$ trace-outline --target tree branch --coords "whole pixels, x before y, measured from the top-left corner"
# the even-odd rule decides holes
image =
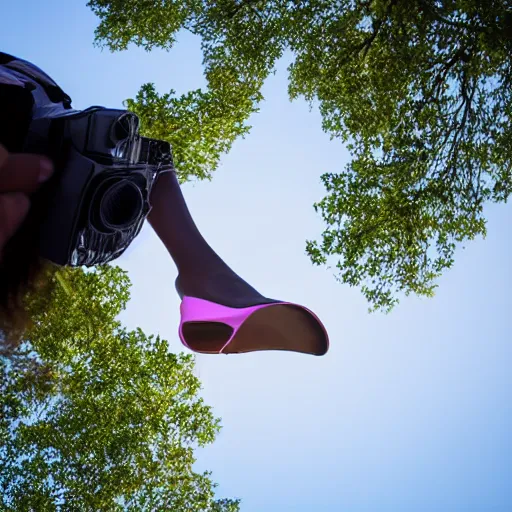
[[[470,31],[485,32],[485,27],[477,26],[473,26],[463,23],[451,20],[447,18],[442,14],[427,0],[420,0],[420,4],[438,21],[446,24],[451,27],[458,28]]]

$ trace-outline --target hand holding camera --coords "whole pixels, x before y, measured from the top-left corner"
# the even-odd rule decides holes
[[[31,194],[43,183],[47,181],[53,173],[53,164],[46,158],[30,154],[9,154],[4,147],[0,144],[0,259],[4,246],[20,226],[29,211]]]

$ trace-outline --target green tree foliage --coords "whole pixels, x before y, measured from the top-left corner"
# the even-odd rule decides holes
[[[213,442],[219,428],[219,421],[199,396],[200,384],[193,372],[194,362],[190,355],[170,353],[168,342],[158,337],[147,336],[141,330],[127,331],[115,318],[125,308],[129,295],[129,279],[122,269],[106,266],[89,273],[80,269],[65,269],[53,274],[54,286],[50,294],[35,294],[26,300],[33,322],[21,344],[12,350],[8,357],[0,357],[0,510],[5,511],[110,511],[121,510],[145,511],[162,510],[208,512],[237,512],[239,508],[237,500],[216,500],[210,474],[194,472],[194,449]]]
[[[142,115],[144,123],[155,136],[162,136],[175,145],[185,175],[207,176],[216,166],[220,153],[228,149],[235,137],[246,132],[245,120],[257,107],[262,83],[275,68],[277,59],[287,50],[293,60],[289,68],[289,92],[292,99],[301,97],[320,107],[324,131],[346,143],[353,157],[345,169],[332,171],[321,176],[328,195],[315,206],[327,225],[319,240],[307,242],[307,252],[315,264],[335,263],[340,281],[360,287],[373,307],[389,311],[401,293],[432,296],[438,276],[452,265],[457,244],[485,234],[484,203],[506,201],[512,190],[512,3],[508,0],[178,0],[171,2],[156,0],[90,0],[88,4],[101,20],[96,33],[96,42],[113,50],[123,50],[131,43],[147,48],[172,48],[178,30],[188,30],[201,38],[208,89],[178,98],[158,95],[149,84],[128,105]]]

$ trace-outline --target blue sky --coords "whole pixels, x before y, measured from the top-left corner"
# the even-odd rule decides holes
[[[241,497],[243,512],[472,512],[512,511],[512,379],[510,368],[512,359],[511,290],[512,206],[494,205],[487,208],[488,236],[458,251],[455,267],[442,278],[434,300],[407,299],[390,315],[370,314],[360,292],[337,284],[329,270],[312,267],[304,253],[305,239],[317,237],[323,228],[311,205],[324,195],[319,178],[323,171],[341,170],[348,157],[344,148],[321,132],[319,115],[302,102],[289,103],[286,94],[286,63],[266,84],[261,112],[252,119],[253,130],[247,138],[236,143],[211,182],[188,184],[183,188],[192,213],[208,241],[237,272],[266,295],[302,303],[315,311],[326,323],[333,347],[323,359],[288,353],[265,353],[234,356],[197,356],[197,372],[204,385],[204,396],[225,425],[216,443],[198,453],[198,467],[212,470],[222,496]],[[173,88],[180,92],[203,85],[198,42],[185,34],[170,53],[157,51],[149,54],[135,48],[115,55],[92,47],[93,31],[97,23],[82,1],[49,0],[9,2],[1,11],[0,49],[35,62],[58,81],[80,109],[96,103],[119,108],[123,99],[134,96],[142,83],[153,81],[161,93]],[[170,340],[173,350],[181,350],[177,334],[179,300],[174,291],[175,268],[149,226],[118,263],[131,273],[133,298],[123,318],[127,325],[160,334]]]

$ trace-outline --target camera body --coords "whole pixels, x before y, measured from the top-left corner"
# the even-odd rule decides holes
[[[158,173],[172,164],[170,144],[141,137],[138,133],[139,122],[137,116],[127,111],[94,107],[85,110],[55,117],[46,115],[32,120],[25,145],[25,152],[44,153],[51,157],[56,167],[56,176],[47,186],[45,193],[49,200],[46,217],[42,219],[39,244],[41,256],[61,265],[90,266],[110,261],[120,256],[140,231],[150,209],[149,196]]]
[[[22,148],[24,152],[47,155],[54,163],[55,172],[51,180],[42,187],[35,200],[45,205],[40,209],[39,252],[41,256],[60,265],[79,266],[91,266],[109,262],[121,255],[139,233],[150,210],[150,193],[159,173],[174,170],[171,147],[168,142],[142,137],[139,133],[139,118],[129,111],[96,106],[83,110],[71,109],[71,100],[48,75],[29,62],[0,53],[0,66],[24,87],[31,95],[32,105]]]

